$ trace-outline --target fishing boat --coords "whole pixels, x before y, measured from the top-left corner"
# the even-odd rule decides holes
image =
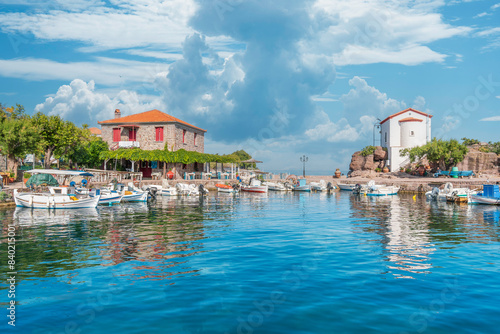
[[[126,188],[122,185],[120,185],[120,188],[122,192],[122,201],[125,202],[147,202],[149,194],[149,191],[142,190],[134,186],[133,182],[129,182],[127,187]]]
[[[237,188],[230,185],[224,184],[216,184],[215,187],[216,187],[218,192],[225,193],[234,193],[238,191],[238,189]]]
[[[296,184],[293,188],[293,191],[297,191],[310,192],[311,190],[311,185],[306,184],[307,180],[305,179],[298,179]]]
[[[262,182],[254,178],[251,178],[249,184],[242,184],[241,187],[241,191],[247,192],[258,193],[267,193],[268,191],[268,187],[267,185],[263,185]]]
[[[177,183],[176,186],[177,192],[179,195],[186,196],[199,196],[206,195],[210,192],[201,183],[198,187],[194,184]]]
[[[496,205],[500,205],[500,192],[499,185],[483,185],[483,191],[476,194],[469,194],[468,199],[468,204],[479,204]]]
[[[161,195],[164,196],[176,196],[178,195],[177,188],[175,187],[168,187],[166,188],[162,188],[161,191]]]
[[[109,205],[118,204],[122,201],[123,195],[114,190],[110,190],[105,188],[101,189],[91,189],[89,193],[90,198],[99,197],[99,205]]]
[[[279,182],[273,183],[275,182],[266,182],[265,185],[267,185],[269,191],[284,191],[291,190],[291,186],[290,188],[287,188],[285,184]]]
[[[429,200],[447,201],[454,202],[462,202],[467,200],[469,195],[473,195],[477,193],[477,192],[468,188],[453,188],[453,183],[447,182],[442,190],[438,188],[434,187],[431,191],[426,192],[426,198]]]
[[[368,188],[362,191],[361,194],[368,196],[391,196],[395,195],[399,192],[400,188],[396,186],[384,186],[382,187],[374,187]]]
[[[327,185],[325,181],[324,180],[320,180],[320,182],[310,182],[311,190],[311,191],[315,191],[319,192],[326,191],[327,189]]]
[[[359,194],[367,196],[390,196],[398,194],[400,188],[396,186],[377,185],[372,179],[365,185],[356,184],[352,191],[356,194]]]
[[[37,191],[21,192],[17,189],[14,190],[14,199],[16,206],[21,207],[48,209],[62,209],[95,208],[98,204],[100,196],[93,198],[87,195],[77,195],[74,187],[63,186],[59,186],[59,182],[53,176],[62,177],[66,181],[68,177],[75,176],[93,176],[92,174],[84,171],[57,170],[35,169],[26,172],[34,175],[26,182],[28,187],[33,188],[47,185],[43,179],[51,179],[52,185],[47,187],[48,191]],[[39,179],[38,181],[34,179]]]
[[[340,190],[347,191],[353,191],[353,190],[356,185],[357,184],[340,184],[339,182],[338,186]]]

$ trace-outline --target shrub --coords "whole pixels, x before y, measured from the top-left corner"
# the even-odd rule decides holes
[[[5,201],[5,198],[6,200],[8,196],[7,193],[3,192],[0,192],[0,200],[1,202]]]
[[[366,147],[362,149],[361,154],[361,155],[365,157],[369,155],[374,154],[374,153],[376,149],[375,147],[370,145],[371,146],[366,146]]]
[[[24,179],[29,179],[31,176],[31,174],[29,173],[24,173],[23,176]]]
[[[411,169],[410,168],[406,168],[405,172],[409,174],[411,173]]]
[[[463,144],[467,146],[475,145],[476,144],[480,144],[480,141],[476,139],[471,139],[464,137],[463,139],[462,137]]]

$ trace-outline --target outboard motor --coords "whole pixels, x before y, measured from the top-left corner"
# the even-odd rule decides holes
[[[439,190],[440,192],[439,188],[435,187],[432,189],[431,198],[433,199],[437,199],[437,198],[439,194]]]
[[[328,182],[327,187],[326,185],[327,192],[333,192],[333,191],[335,188],[331,182]]]
[[[148,192],[151,197],[152,200],[155,200],[157,196],[157,188],[155,187],[151,187],[147,189]]]
[[[200,196],[207,195],[209,192],[204,186],[203,184],[200,184],[198,188],[199,192],[199,194]]]
[[[361,186],[360,184],[356,184],[353,189],[353,193],[356,194],[360,194],[361,190]]]

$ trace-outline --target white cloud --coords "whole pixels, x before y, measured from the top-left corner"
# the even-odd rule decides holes
[[[35,112],[42,112],[51,115],[58,115],[77,124],[83,124],[96,125],[97,121],[100,121],[112,118],[114,110],[118,108],[122,111],[122,115],[127,115],[154,109],[164,110],[164,105],[159,97],[139,95],[135,92],[124,90],[120,91],[117,95],[111,98],[106,94],[100,93],[95,91],[95,85],[94,81],[86,82],[79,79],[75,79],[68,85],[64,85],[60,87],[55,95],[49,97],[42,103],[38,104],[35,108]]]
[[[468,27],[456,27],[443,22],[441,14],[437,12],[438,8],[444,5],[444,1],[410,1],[390,2],[375,0],[368,1],[360,0],[347,0],[341,1],[319,0],[313,6],[312,15],[316,16],[318,21],[318,31],[315,38],[309,41],[302,41],[303,50],[321,50],[334,56],[335,63],[339,65],[364,64],[384,62],[408,65],[414,65],[427,62],[442,62],[446,56],[430,49],[426,44],[443,39],[468,34],[472,29]]]
[[[480,18],[486,16],[488,16],[493,15],[491,13],[483,12],[481,13],[480,13],[474,16],[473,18]]]
[[[174,47],[179,48],[186,35],[192,33],[193,29],[189,28],[188,21],[195,11],[196,6],[193,0],[178,0],[164,1],[156,0],[140,1],[122,0],[114,3],[118,8],[104,6],[102,2],[96,1],[73,1],[60,9],[62,2],[55,7],[47,6],[44,10],[22,13],[0,13],[0,26],[4,33],[30,34],[39,39],[51,41],[79,41],[100,49],[115,49],[154,45],[165,47]],[[81,7],[79,12],[67,11],[75,3]],[[92,8],[85,10],[89,4]]]
[[[350,45],[334,56],[335,64],[340,66],[345,65],[355,65],[379,63],[383,62],[386,63],[401,64],[410,66],[417,65],[428,62],[437,62],[442,63],[447,56],[433,51],[426,46],[411,46],[398,50],[394,51],[386,49],[372,48],[354,45]]]
[[[24,79],[29,81],[60,80],[69,81],[75,78],[80,78],[87,81],[94,80],[100,84],[111,85],[120,85],[132,82],[137,82],[150,83],[155,80],[157,73],[168,70],[168,64],[153,63],[109,58],[98,57],[95,62],[76,62],[62,63],[46,59],[26,58],[22,59],[0,60],[0,76]]]
[[[491,9],[494,10],[500,7],[500,3],[498,3],[496,4],[491,6]]]
[[[477,36],[483,37],[486,36],[495,35],[500,33],[500,27],[494,27],[496,28],[492,28],[481,31],[477,33]]]
[[[374,87],[370,86],[365,80],[357,76],[356,76],[349,80],[349,85],[353,87],[348,93],[341,96],[340,100],[344,105],[344,114],[351,122],[356,120],[365,115],[368,115],[382,118],[406,108],[406,104],[404,103],[388,97],[386,93],[383,93]]]
[[[500,121],[500,116],[493,116],[491,117],[480,119],[480,121]]]

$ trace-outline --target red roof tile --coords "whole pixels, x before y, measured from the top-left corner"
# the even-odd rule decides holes
[[[424,121],[422,119],[418,119],[413,117],[409,117],[399,120],[399,122],[420,122]]]
[[[200,128],[165,113],[155,109],[149,111],[113,119],[97,122],[100,124],[115,124],[138,123],[178,123],[197,129],[201,131],[206,132],[206,130]]]
[[[100,129],[95,127],[92,127],[87,129],[92,133],[90,134],[97,135],[101,135],[101,131]]]
[[[382,121],[379,123],[382,124],[389,120],[406,112],[414,112],[427,117],[432,118],[433,116],[434,115],[427,114],[417,110],[410,108],[408,108],[404,110],[394,114],[386,118]]]

